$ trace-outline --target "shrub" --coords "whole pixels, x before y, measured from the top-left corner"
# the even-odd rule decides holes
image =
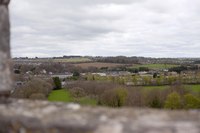
[[[186,94],[186,96],[185,94],[183,98],[184,104],[184,108],[187,109],[199,109],[200,107],[200,100],[196,97],[191,94]]]
[[[53,79],[55,86],[55,88],[53,89],[58,90],[62,88],[62,86],[61,82],[59,78],[59,77],[54,77]]]
[[[165,106],[163,106],[167,109],[180,109],[181,107],[181,100],[180,95],[176,92],[174,92],[170,94],[167,96],[167,98],[165,102]]]
[[[115,91],[117,99],[118,107],[119,107],[123,106],[126,100],[128,93],[126,89],[122,88],[117,88]]]
[[[74,71],[73,73],[73,77],[79,77],[80,75],[81,74],[77,71]]]
[[[152,89],[154,90],[150,90],[146,91],[146,96],[147,94],[146,99],[144,96],[145,101],[145,105],[149,106],[147,107],[156,108],[162,108],[164,106],[164,102],[165,100],[162,93],[162,90]]]
[[[154,96],[153,98],[149,103],[150,107],[153,108],[161,108],[162,106],[161,100],[157,97],[159,96]]]

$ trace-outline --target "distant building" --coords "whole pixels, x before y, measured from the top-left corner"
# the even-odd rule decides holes
[[[145,75],[149,73],[145,71],[140,72],[137,74],[141,75]]]
[[[73,74],[71,73],[69,74],[52,74],[51,77],[53,78],[54,77],[58,77],[62,80],[73,76]]]
[[[105,73],[92,73],[92,75],[96,75],[103,76],[107,76],[107,74]]]

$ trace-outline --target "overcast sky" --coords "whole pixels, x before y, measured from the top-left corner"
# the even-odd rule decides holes
[[[10,10],[12,29],[11,28],[12,38],[11,44],[13,57],[25,56],[32,57],[46,57],[68,55],[83,55],[106,56],[114,56],[118,55],[133,56],[160,57],[200,57],[200,0],[118,0],[11,0]]]

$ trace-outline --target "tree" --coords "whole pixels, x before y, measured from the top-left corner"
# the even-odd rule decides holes
[[[55,86],[55,88],[53,89],[58,90],[62,88],[62,86],[61,82],[59,78],[59,77],[54,77],[53,79]]]
[[[126,100],[128,94],[126,89],[122,88],[118,88],[115,90],[117,99],[118,107],[119,107],[123,106]]]
[[[199,109],[200,107],[200,100],[196,97],[191,94],[186,94],[186,96],[185,94],[183,98],[184,100],[184,108],[189,109]]]
[[[73,79],[74,80],[78,80],[79,76],[80,78],[80,73],[78,71],[74,71],[73,74],[72,80]]]
[[[157,73],[154,73],[153,76],[153,78],[157,78]]]
[[[170,94],[167,96],[167,98],[165,102],[165,106],[163,106],[167,109],[180,109],[181,107],[181,100],[180,95],[176,92],[174,92]]]
[[[157,97],[159,96],[154,96],[152,100],[152,101],[149,102],[150,107],[155,108],[161,108],[162,106],[161,100]]]
[[[43,99],[45,97],[49,96],[48,95],[52,90],[53,89],[52,80],[45,80],[38,78],[32,78],[34,79],[30,79],[30,81],[28,81],[23,85],[19,88],[15,89],[13,93],[12,92],[11,97],[18,98],[31,98],[38,99],[36,98]],[[36,97],[35,93],[36,94],[38,95]],[[39,97],[38,94],[40,94],[40,95]],[[42,93],[43,96],[41,96]]]
[[[124,105],[128,94],[126,89],[122,88],[119,88],[115,89],[111,89],[104,92],[99,102],[100,104],[109,106],[114,107],[120,107]]]
[[[73,77],[79,77],[80,75],[81,74],[77,71],[74,71],[73,73]]]

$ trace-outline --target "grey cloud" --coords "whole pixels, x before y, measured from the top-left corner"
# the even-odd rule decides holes
[[[146,56],[161,57],[168,56],[173,57],[200,56],[200,52],[196,52],[199,47],[200,49],[200,4],[199,0],[169,0],[164,2],[160,0],[78,0],[41,0],[13,0],[10,7],[11,11],[12,33],[12,50],[13,56],[55,56],[71,54],[90,55],[117,55],[140,56]]]

